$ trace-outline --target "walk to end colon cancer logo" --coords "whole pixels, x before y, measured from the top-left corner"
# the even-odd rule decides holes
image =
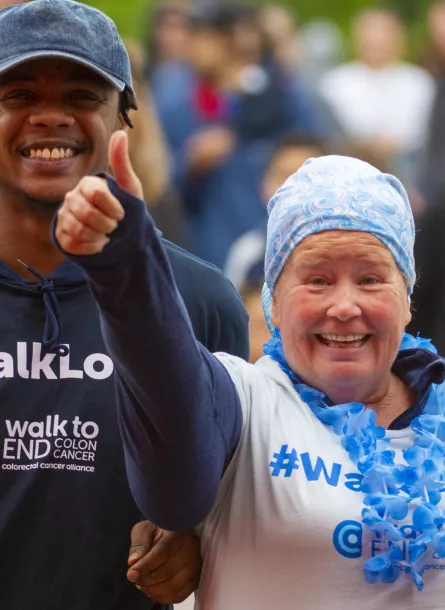
[[[363,553],[363,524],[357,521],[351,520],[346,520],[339,523],[334,530],[333,535],[333,543],[337,552],[344,557],[350,559],[356,559],[361,557]],[[411,525],[408,524],[400,526],[400,531],[404,539],[398,544],[403,552],[406,559],[408,559],[409,547],[409,543],[417,537],[418,533]],[[380,534],[374,534],[370,541],[370,556],[378,555],[386,551],[391,543],[383,538]],[[425,570],[445,570],[445,563],[438,563],[441,558],[434,552],[431,563],[425,565]]]

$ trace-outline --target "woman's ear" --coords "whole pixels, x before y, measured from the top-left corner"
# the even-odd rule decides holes
[[[272,299],[272,304],[271,319],[270,317],[271,322],[275,328],[279,329],[280,327],[280,310],[277,297],[277,292],[275,289]]]
[[[408,296],[407,303],[407,309],[405,317],[405,327],[411,322],[412,318],[411,304],[411,300],[410,296]]]

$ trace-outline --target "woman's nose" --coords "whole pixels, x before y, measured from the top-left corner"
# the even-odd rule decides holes
[[[338,286],[338,287],[331,296],[332,300],[328,307],[327,314],[328,316],[335,317],[343,322],[347,321],[352,318],[360,316],[363,312],[359,303],[359,295],[357,291],[353,286]]]

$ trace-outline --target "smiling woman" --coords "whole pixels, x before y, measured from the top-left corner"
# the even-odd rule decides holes
[[[223,353],[212,355],[193,339],[151,219],[142,207],[137,215],[138,231],[150,237],[151,247],[137,251],[138,236],[127,214],[105,250],[99,234],[92,258],[75,257],[88,273],[102,315],[105,338],[117,372],[117,394],[130,486],[142,513],[169,530],[199,526],[204,560],[197,600],[199,609],[218,610],[243,607],[265,610],[276,604],[283,610],[358,607],[364,610],[386,607],[396,610],[442,610],[445,596],[445,509],[445,406],[445,364],[428,341],[403,334],[410,317],[409,299],[415,280],[413,251],[414,223],[406,191],[397,179],[353,158],[330,156],[309,160],[279,188],[269,204],[263,309],[272,337],[264,346],[266,356],[253,365]],[[57,237],[70,250],[69,215],[86,212],[80,198],[67,203],[59,213]],[[126,265],[113,265],[125,243]],[[147,358],[156,375],[146,376]],[[169,483],[164,493],[159,492],[161,481]],[[133,243],[134,265],[128,262]],[[184,453],[192,457],[185,466]]]
[[[398,382],[397,377],[391,374],[391,368],[397,354],[404,328],[411,319],[405,284],[401,273],[389,251],[375,236],[365,233],[342,231],[326,231],[308,237],[296,247],[285,266],[275,287],[271,320],[275,328],[280,329],[288,363],[308,384],[325,392],[333,403],[360,401],[376,407],[377,419],[388,424],[401,412],[409,406],[408,395],[405,401],[397,400],[391,409],[378,409],[379,400],[388,395],[389,386]]]

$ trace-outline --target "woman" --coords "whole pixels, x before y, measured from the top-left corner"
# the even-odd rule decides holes
[[[415,279],[413,254],[414,226],[408,199],[401,182],[356,159],[332,156],[308,160],[277,192],[270,202],[265,270],[264,313],[274,337],[265,345],[266,356],[253,365],[224,354],[210,355],[193,337],[152,223],[135,199],[114,190],[126,210],[126,217],[102,254],[77,260],[85,267],[100,307],[107,344],[116,365],[120,416],[130,487],[144,515],[166,528],[180,529],[199,525],[203,552],[203,572],[197,598],[198,607],[207,610],[238,608],[261,610],[275,606],[285,610],[342,610],[347,605],[365,610],[387,607],[399,610],[442,609],[445,601],[443,511],[445,418],[443,412],[444,364],[428,341],[403,334],[410,317],[409,299]],[[68,201],[59,214],[57,238],[71,253],[100,252],[104,238],[73,242],[69,214],[92,207],[79,195],[72,210]],[[125,243],[123,269],[113,263]],[[112,214],[101,204],[104,215]]]

